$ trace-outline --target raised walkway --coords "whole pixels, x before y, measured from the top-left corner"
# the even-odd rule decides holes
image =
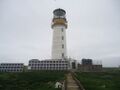
[[[79,86],[75,80],[74,79],[71,73],[70,72],[67,76],[66,85],[67,83],[66,88],[66,90],[81,90],[79,87]]]

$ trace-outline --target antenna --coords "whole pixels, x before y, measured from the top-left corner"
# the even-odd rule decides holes
[[[58,2],[60,1],[56,0],[53,0],[53,4],[55,8],[59,8],[60,7]]]

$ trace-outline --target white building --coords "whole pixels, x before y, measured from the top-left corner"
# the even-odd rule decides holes
[[[28,69],[31,70],[68,70],[70,66],[69,61],[69,60],[65,58],[67,58],[66,49],[66,37],[67,21],[65,16],[66,12],[62,9],[57,9],[53,11],[54,16],[52,22],[52,26],[51,26],[53,30],[53,39],[52,43],[53,41],[52,46],[52,59],[49,59],[40,61],[37,59],[33,59],[29,61]]]
[[[0,72],[23,72],[24,66],[24,64],[22,63],[1,63],[0,66]]]
[[[67,22],[65,14],[66,16],[66,12],[62,9],[57,9],[53,11],[54,16],[52,22],[52,26],[51,26],[53,30],[53,34],[52,49],[52,59],[57,59],[55,60],[59,59],[62,59],[67,57],[66,46],[66,36]]]
[[[29,61],[29,65],[28,66],[29,70],[68,70],[68,68],[69,64],[67,60],[63,60],[61,59],[57,60],[53,60],[49,59],[40,61],[41,60],[35,59],[33,59]]]
[[[66,31],[67,27],[66,12],[62,9],[55,9],[53,12],[54,16],[52,21],[52,25],[51,26],[53,30],[52,52],[52,59],[43,60],[41,61],[37,59],[33,59],[29,61],[28,68],[26,69],[31,70],[65,70],[76,69],[76,64],[75,60],[68,59],[67,57],[66,42]],[[2,63],[0,66],[0,71],[5,72],[22,72],[24,67],[24,64],[22,63]]]

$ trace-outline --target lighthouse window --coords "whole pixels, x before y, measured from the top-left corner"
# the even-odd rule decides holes
[[[62,31],[63,33],[63,28],[61,29]]]
[[[64,53],[62,53],[62,57],[64,57]]]
[[[64,48],[64,45],[62,43],[62,48]]]
[[[62,40],[64,40],[64,37],[62,35]]]

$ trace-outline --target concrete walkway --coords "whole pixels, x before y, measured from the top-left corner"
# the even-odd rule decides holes
[[[69,73],[67,76],[67,90],[80,90],[79,87],[76,82],[73,78],[71,74]]]

